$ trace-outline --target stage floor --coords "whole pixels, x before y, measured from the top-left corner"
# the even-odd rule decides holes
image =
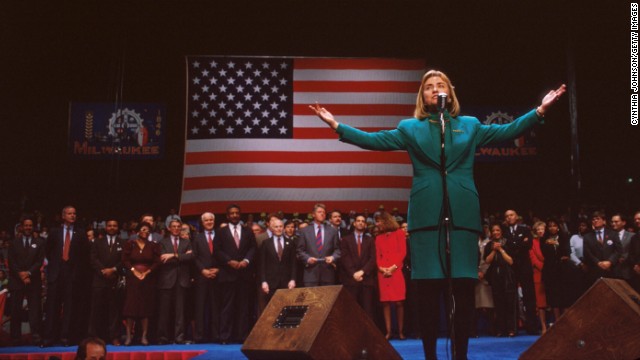
[[[152,353],[147,356],[134,356],[138,359],[185,359],[180,353],[204,351],[204,353],[191,358],[197,360],[211,360],[215,359],[234,360],[247,359],[240,350],[242,345],[195,344],[190,345],[139,346],[121,347],[108,346],[108,353],[115,355],[110,359],[121,359],[124,354],[116,355],[123,352]],[[476,360],[509,360],[516,359],[537,340],[539,336],[528,336],[523,335],[512,338],[501,338],[489,337],[471,338],[469,346],[469,358]],[[14,347],[10,348],[0,348],[0,359],[34,359],[38,358],[37,354],[46,354],[75,353],[76,347],[54,347],[42,349],[35,347]],[[418,359],[423,359],[422,344],[419,340],[409,339],[404,341],[396,340],[391,340],[392,345],[405,360]],[[438,358],[445,359],[451,357],[446,353],[447,345],[446,339],[438,339]],[[29,354],[29,356],[15,356],[19,354]],[[61,357],[65,360],[70,356]]]

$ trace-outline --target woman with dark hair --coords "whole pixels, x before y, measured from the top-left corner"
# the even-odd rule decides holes
[[[126,242],[123,251],[122,257],[125,268],[129,270],[126,277],[126,289],[125,302],[123,312],[123,317],[126,318],[126,334],[125,345],[130,345],[132,341],[132,334],[135,319],[141,319],[142,329],[141,344],[148,345],[147,335],[149,318],[153,316],[154,310],[155,277],[154,273],[156,269],[160,264],[160,250],[156,243],[149,241],[148,238],[152,228],[151,224],[143,222],[136,227],[137,237]]]
[[[512,267],[513,263],[513,256],[515,251],[502,235],[502,230],[500,224],[494,224],[490,226],[491,234],[491,241],[486,244],[483,252],[485,261],[489,266],[487,273],[487,277],[492,289],[494,308],[496,315],[496,336],[500,337],[507,333],[509,337],[515,336],[517,328],[516,320],[517,314],[517,284],[514,271]]]
[[[390,339],[391,335],[391,303],[395,303],[396,309],[396,315],[398,323],[398,336],[401,340],[405,339],[403,328],[404,328],[404,302],[406,295],[406,289],[404,277],[402,273],[402,269],[406,252],[406,235],[392,215],[386,212],[376,213],[374,217],[376,226],[379,230],[379,234],[375,237],[376,261],[378,269],[378,281],[380,297],[380,301],[383,305],[383,310],[386,332],[386,339]]]
[[[544,266],[542,270],[542,279],[544,283],[546,298],[548,306],[552,308],[554,316],[554,321],[557,321],[566,302],[566,295],[563,286],[562,280],[565,275],[570,253],[570,248],[569,241],[566,234],[560,231],[559,222],[555,219],[549,219],[547,222],[547,231],[543,242],[541,242],[541,250],[544,257]]]
[[[309,108],[340,135],[340,140],[366,149],[387,151],[406,150],[413,165],[413,180],[407,216],[409,230],[411,234],[412,278],[416,280],[418,297],[424,308],[420,317],[424,352],[427,359],[436,358],[436,343],[438,333],[441,295],[445,294],[449,283],[446,279],[451,278],[453,297],[446,302],[455,303],[456,312],[452,320],[456,336],[452,349],[456,358],[466,359],[469,335],[474,309],[474,289],[477,277],[477,238],[482,232],[478,194],[473,179],[473,168],[476,148],[513,139],[540,122],[548,110],[566,90],[564,84],[546,95],[539,106],[508,124],[483,125],[476,117],[460,116],[460,105],[453,85],[448,76],[441,71],[431,70],[423,75],[416,99],[413,118],[400,121],[396,129],[369,133],[338,122],[329,111],[317,104]],[[450,230],[450,267],[446,260],[445,247],[445,227],[443,208],[445,201],[449,204],[451,219]],[[446,95],[442,124],[438,104],[442,94]],[[445,163],[441,165],[441,135],[444,128]],[[443,175],[448,189],[448,198],[444,200]]]

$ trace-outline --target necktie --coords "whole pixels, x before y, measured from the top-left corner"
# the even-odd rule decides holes
[[[28,237],[24,239],[24,247],[28,249],[28,248],[30,244],[29,238]]]
[[[282,240],[281,237],[277,237],[277,251],[279,260],[281,260],[283,252]]]
[[[174,237],[174,253],[178,254],[178,238],[176,237]]]
[[[208,244],[211,255],[213,252],[213,245],[212,234],[209,230],[208,235]]]
[[[322,230],[321,226],[318,226],[318,231],[316,237],[316,247],[319,255],[321,253],[323,248],[322,235]]]
[[[602,231],[603,230],[599,230],[597,231],[598,235],[598,242],[601,244],[603,244]]]
[[[64,261],[68,261],[69,259],[70,246],[71,238],[71,231],[67,226],[66,229],[64,242],[63,249],[63,253],[62,257]]]
[[[110,248],[113,244],[112,238],[111,236],[107,236],[108,241],[108,245]]]
[[[236,228],[240,225],[235,225],[234,227],[234,231],[233,235],[236,245],[239,250],[240,247],[240,237],[238,232],[238,228]]]
[[[360,234],[358,234],[357,243],[357,247],[358,255],[360,258],[361,254],[361,251],[362,235]]]

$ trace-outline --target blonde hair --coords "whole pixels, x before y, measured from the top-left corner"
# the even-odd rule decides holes
[[[376,221],[380,220],[381,224],[377,226],[380,233],[392,232],[398,230],[400,227],[394,216],[387,212],[383,211],[375,214],[374,218]]]
[[[454,117],[460,113],[460,106],[453,86],[447,75],[440,71],[436,70],[430,70],[424,74],[421,81],[421,85],[418,92],[416,102],[416,107],[414,111],[414,117],[418,119],[424,119],[430,115],[429,110],[425,105],[423,93],[425,84],[427,80],[433,77],[440,77],[447,85],[449,89],[449,98],[447,101],[447,109],[450,115]]]

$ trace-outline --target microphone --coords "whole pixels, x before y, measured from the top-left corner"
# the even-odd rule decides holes
[[[443,92],[442,92],[438,94],[437,103],[437,107],[439,112],[443,112],[445,110],[446,106],[447,98],[447,94]]]

